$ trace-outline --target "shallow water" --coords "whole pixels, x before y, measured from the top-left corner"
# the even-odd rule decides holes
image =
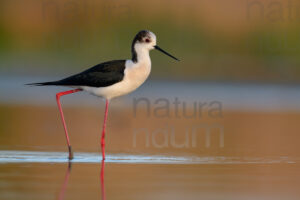
[[[106,143],[107,160],[102,163],[99,142],[103,116],[103,104],[92,96],[80,94],[63,98],[63,107],[75,157],[70,164],[67,158],[67,151],[63,129],[55,104],[54,93],[60,89],[54,88],[44,89],[37,87],[25,88],[22,83],[36,80],[14,79],[0,79],[0,94],[8,94],[0,97],[0,199],[10,200],[17,199],[33,200],[38,199],[131,199],[173,199],[187,199],[238,200],[299,199],[300,175],[300,134],[299,118],[300,119],[299,86],[212,84],[151,82],[129,97],[147,97],[151,98],[151,115],[147,115],[145,106],[139,107],[136,116],[129,100],[114,101],[111,106],[107,128]],[[187,101],[211,102],[217,100],[223,104],[221,116],[210,115],[208,107],[195,117],[177,117],[173,115],[163,118],[155,114],[154,99],[162,97],[166,97],[172,102],[174,96]],[[174,113],[174,108],[170,107],[170,112]],[[182,90],[179,96],[177,90]],[[196,127],[198,132],[192,132]]]
[[[100,161],[100,156],[92,153],[77,153],[71,164],[66,159],[67,154],[58,152],[29,152],[0,151],[0,199],[56,199],[60,200],[65,199],[154,199],[252,199],[258,200],[275,199],[299,199],[299,186],[300,180],[299,163],[297,159],[285,158],[272,158],[268,159],[262,158],[219,158],[215,157],[194,159],[184,157],[119,155],[108,155],[105,163]]]
[[[206,157],[204,156],[200,157],[192,156],[188,157],[172,156],[142,155],[114,154],[108,154],[105,161],[106,163],[131,164],[213,164],[217,165],[230,164],[277,164],[281,163],[292,164],[296,164],[300,162],[300,158],[294,157],[293,158],[289,157],[234,157],[214,156]],[[0,164],[17,163],[65,163],[70,161],[67,158],[68,154],[64,152],[48,152],[26,151],[0,151]],[[102,159],[98,153],[74,153],[74,159],[70,162],[75,163],[101,163]]]

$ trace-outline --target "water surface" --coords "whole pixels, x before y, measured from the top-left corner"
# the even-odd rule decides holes
[[[27,152],[1,151],[0,156],[0,198],[9,200],[18,199],[32,200],[39,199],[55,200],[70,199],[116,199],[168,199],[235,199],[244,200],[253,199],[258,200],[274,199],[278,200],[285,199],[293,200],[299,199],[299,192],[300,176],[298,160],[289,158],[218,158],[214,157],[206,158],[200,158],[196,161],[183,157],[170,157],[119,155],[108,155],[106,164],[100,161],[100,155],[88,153],[77,153],[73,162],[68,163],[66,158],[67,154],[58,152]]]

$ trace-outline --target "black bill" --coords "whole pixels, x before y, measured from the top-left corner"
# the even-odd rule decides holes
[[[172,58],[178,61],[180,61],[180,60],[173,56],[168,53],[162,49],[158,46],[157,45],[153,47],[157,50],[158,50]]]

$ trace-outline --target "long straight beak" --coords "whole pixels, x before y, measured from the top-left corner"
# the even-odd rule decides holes
[[[178,61],[180,61],[180,60],[168,53],[162,49],[158,46],[157,45],[153,47],[157,50],[158,50],[172,58]]]

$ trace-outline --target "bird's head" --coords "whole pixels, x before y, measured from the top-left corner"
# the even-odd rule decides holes
[[[150,50],[154,49],[154,46],[156,46],[156,36],[155,34],[151,32],[146,30],[142,30],[137,33],[134,39],[132,44],[133,46],[136,50],[141,49],[145,49]]]
[[[142,30],[137,33],[132,43],[132,49],[133,53],[136,52],[141,52],[146,50],[149,51],[153,49],[154,49],[158,50],[167,55],[178,61],[180,61],[179,60],[162,49],[156,44],[156,36],[153,32],[146,30]]]

